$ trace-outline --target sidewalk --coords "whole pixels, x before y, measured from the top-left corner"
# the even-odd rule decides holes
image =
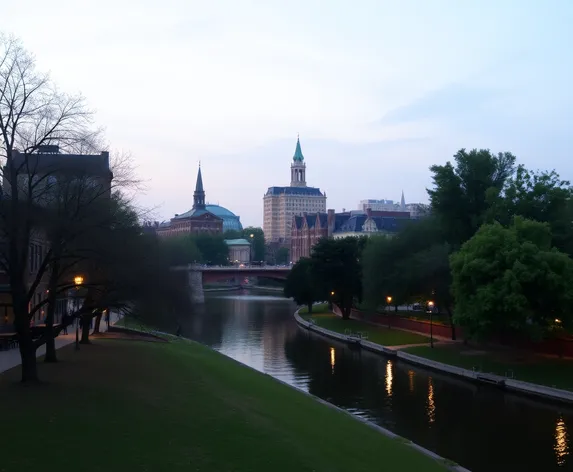
[[[4,372],[21,364],[20,352],[18,348],[13,348],[6,351],[0,351],[0,373]],[[75,325],[68,326],[68,335],[60,334],[55,340],[56,350],[75,342]],[[115,324],[121,317],[116,313],[111,313],[110,321],[110,325]],[[45,344],[36,350],[36,358],[45,355]],[[103,332],[107,331],[107,324],[102,317],[102,321],[100,324],[100,332]]]

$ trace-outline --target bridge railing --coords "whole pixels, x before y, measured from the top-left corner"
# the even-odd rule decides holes
[[[172,266],[171,270],[181,271],[182,270],[216,271],[236,272],[245,271],[272,271],[287,272],[291,270],[291,266],[252,266],[246,265],[242,267],[234,266],[210,266],[194,264],[190,264],[188,265]]]

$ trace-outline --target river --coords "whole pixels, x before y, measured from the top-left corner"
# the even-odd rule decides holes
[[[517,471],[573,471],[570,436],[573,432],[573,407],[555,405],[508,393],[491,386],[479,385],[364,351],[349,349],[346,345],[322,338],[299,328],[292,317],[295,307],[292,302],[277,295],[251,292],[222,292],[206,296],[206,303],[181,320],[182,335],[208,345],[224,354],[380,425],[476,472]]]

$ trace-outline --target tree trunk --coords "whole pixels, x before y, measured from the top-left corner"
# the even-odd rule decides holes
[[[57,362],[57,358],[53,325],[56,303],[57,277],[57,271],[59,271],[58,263],[52,271],[52,275],[50,277],[50,289],[47,308],[47,313],[45,322],[46,326],[44,335],[46,340],[45,345],[45,351],[44,362],[49,363],[53,363]],[[51,280],[53,276],[55,280]]]
[[[81,326],[82,330],[80,344],[91,344],[91,342],[89,338],[90,327],[92,318],[90,314],[86,315],[85,315],[80,318],[81,322]]]
[[[352,307],[344,306],[343,304],[342,309],[342,318],[345,320],[349,320],[350,318],[351,311]]]
[[[30,335],[29,335],[27,340],[20,337],[19,348],[22,363],[21,366],[21,382],[29,384],[32,383],[38,383],[36,356],[36,351]]]
[[[101,311],[99,311],[97,316],[95,318],[94,325],[94,329],[92,334],[96,334],[100,333],[100,326],[103,312]]]
[[[311,314],[312,314],[312,309],[313,305],[314,304],[310,303],[308,304],[307,305],[308,309],[308,313]]]
[[[56,352],[55,339],[53,335],[53,329],[51,326],[50,330],[51,334],[46,333],[45,350],[44,363],[54,363],[58,361]],[[48,330],[48,327],[45,328]]]
[[[21,379],[22,383],[38,383],[37,367],[36,362],[36,349],[32,337],[30,326],[30,316],[27,309],[27,303],[20,302],[26,298],[21,295],[19,296],[19,291],[14,291],[13,294],[14,323],[18,337],[19,348],[21,359]]]
[[[453,319],[453,314],[449,306],[448,305],[447,310],[448,316],[451,328],[451,338],[452,340],[456,340],[456,334],[455,325]]]

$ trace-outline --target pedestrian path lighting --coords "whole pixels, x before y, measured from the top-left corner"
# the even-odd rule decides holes
[[[430,343],[432,349],[434,347],[433,338],[433,311],[435,304],[432,300],[428,301],[428,308],[430,315]]]
[[[387,306],[386,308],[388,312],[390,311],[390,305],[392,301],[392,296],[387,296],[386,298]],[[390,320],[389,313],[385,316],[387,316],[388,320],[388,327],[390,330]]]
[[[84,281],[84,277],[81,275],[76,275],[74,278],[74,283],[76,287],[76,289],[79,289],[81,285],[82,285]],[[79,351],[79,320],[80,319],[76,318],[76,330],[75,349]],[[76,295],[75,302],[75,306],[77,312],[79,305],[77,296]]]

